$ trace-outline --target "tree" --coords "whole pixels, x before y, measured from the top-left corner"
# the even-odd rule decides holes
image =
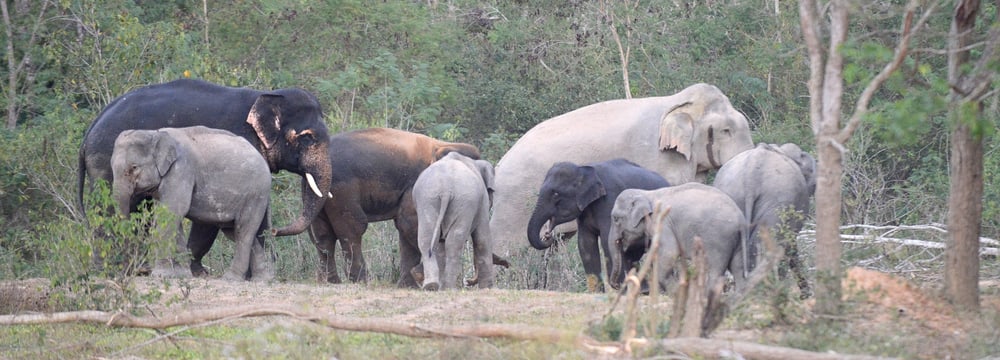
[[[810,99],[810,118],[815,138],[819,164],[817,173],[816,206],[816,305],[813,311],[820,314],[836,314],[840,313],[841,293],[841,272],[840,261],[842,250],[839,231],[842,202],[841,193],[845,144],[859,126],[876,91],[902,63],[906,56],[913,29],[918,29],[928,18],[935,6],[930,6],[917,23],[912,23],[917,2],[912,0],[907,4],[902,19],[902,26],[892,59],[869,81],[858,97],[855,107],[845,125],[841,126],[845,58],[842,51],[847,41],[850,15],[856,8],[851,0],[831,0],[823,10],[829,12],[828,36],[829,44],[825,54],[821,45],[821,30],[820,17],[821,9],[815,0],[800,0],[799,5],[801,26],[809,57],[810,77],[808,84]]]
[[[32,84],[37,64],[33,64],[30,52],[36,41],[47,9],[50,1],[42,1],[36,21],[31,25],[31,29],[27,39],[22,44],[15,44],[15,31],[20,38],[28,25],[18,26],[13,23],[8,6],[7,1],[0,2],[0,7],[6,38],[6,54],[8,79],[6,89],[7,103],[6,126],[9,130],[15,128],[22,102],[19,98],[19,91],[27,91]],[[14,1],[16,14],[18,18],[30,18],[30,2],[24,0]],[[19,61],[15,52],[16,45],[20,48],[22,55]],[[24,82],[19,81],[23,76]]]
[[[945,251],[944,294],[947,299],[959,308],[970,311],[979,311],[978,285],[979,273],[979,239],[983,209],[983,140],[989,125],[980,118],[983,99],[989,95],[995,71],[989,66],[996,66],[996,49],[1000,39],[1000,27],[994,23],[985,39],[979,59],[970,71],[963,71],[970,61],[970,51],[974,46],[975,24],[980,8],[980,0],[960,0],[956,4],[952,19],[948,44],[948,81],[950,86],[949,103],[949,116],[952,121],[951,150],[949,169],[950,182],[948,208],[948,222],[949,236]],[[1000,1],[995,5],[1000,9]]]

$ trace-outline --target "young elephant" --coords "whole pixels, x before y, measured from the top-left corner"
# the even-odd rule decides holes
[[[424,290],[452,289],[458,286],[462,270],[461,256],[467,240],[472,236],[476,279],[480,288],[492,287],[494,280],[492,261],[493,240],[490,234],[489,218],[494,180],[493,166],[486,160],[475,160],[453,151],[432,164],[420,174],[415,183],[412,192],[418,219],[418,241],[424,273],[423,285]]]
[[[208,225],[222,227],[237,242],[233,262],[223,277],[230,280],[243,279],[249,272],[253,280],[268,280],[274,277],[272,259],[264,254],[262,231],[267,228],[266,215],[268,209],[271,179],[266,161],[248,141],[227,131],[197,126],[182,128],[165,128],[157,130],[126,130],[116,138],[111,160],[113,176],[113,192],[121,212],[126,215],[133,210],[138,202],[147,197],[162,201],[177,218],[175,239],[178,252],[186,252],[187,244],[182,230],[181,217],[186,217],[196,225]],[[194,272],[201,268],[201,259],[212,244],[208,242],[203,248],[193,249],[191,267]],[[162,270],[154,269],[154,275],[162,274]]]
[[[730,196],[742,211],[750,226],[749,253],[749,269],[754,269],[756,262],[756,255],[762,232],[766,231],[780,244],[784,245],[788,266],[794,272],[803,297],[808,296],[809,286],[800,264],[795,237],[802,226],[803,218],[808,210],[810,198],[815,189],[815,159],[810,155],[802,151],[797,145],[789,143],[780,146],[761,143],[755,148],[741,153],[725,164],[717,173],[713,185]],[[778,269],[784,275],[785,267]],[[794,214],[788,213],[790,209]]]
[[[624,189],[638,189],[651,190],[671,185],[660,175],[624,159],[616,159],[582,166],[567,162],[557,163],[550,168],[541,186],[537,203],[528,223],[527,236],[532,246],[540,250],[546,249],[552,245],[551,231],[547,231],[542,240],[541,227],[548,222],[550,230],[557,225],[573,220],[577,222],[580,255],[587,277],[588,291],[598,291],[598,281],[601,277],[601,260],[599,248],[608,256],[609,250],[608,244],[611,212],[616,198]],[[611,263],[607,263],[608,275],[612,274]]]
[[[612,274],[610,283],[613,288],[620,288],[622,278],[619,274],[627,269],[626,265],[639,260],[647,251],[651,244],[652,238],[658,226],[662,236],[658,251],[659,273],[654,275],[662,289],[667,289],[673,280],[672,273],[675,264],[682,252],[686,256],[690,255],[694,237],[700,237],[703,241],[708,268],[708,284],[713,284],[729,270],[736,280],[738,290],[745,284],[745,246],[747,231],[747,224],[740,209],[726,194],[710,186],[699,183],[687,183],[678,186],[648,191],[633,189],[623,191],[616,200],[611,215],[612,223],[610,231]],[[671,208],[662,223],[655,223],[654,212],[657,203]]]

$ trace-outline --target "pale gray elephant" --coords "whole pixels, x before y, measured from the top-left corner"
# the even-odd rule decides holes
[[[651,246],[652,237],[658,227],[661,234],[658,254],[659,272],[652,277],[658,280],[662,289],[668,289],[674,281],[673,272],[674,266],[680,255],[690,256],[694,237],[700,237],[703,242],[708,268],[708,282],[713,285],[728,270],[735,277],[737,289],[742,289],[746,281],[746,255],[744,251],[748,227],[741,211],[727,195],[716,188],[699,183],[687,183],[682,185],[654,190],[629,189],[622,192],[616,200],[612,213],[611,238],[611,260],[613,273],[608,282],[616,289],[620,287],[618,272],[623,271],[625,262],[638,262]],[[657,223],[654,212],[658,204],[664,208],[669,206],[670,210],[661,223]]]
[[[735,155],[753,147],[748,122],[745,116],[733,108],[728,98],[717,87],[706,84],[695,84],[671,96],[606,101],[590,105],[541,122],[522,136],[498,162],[496,170],[496,205],[491,223],[499,254],[507,256],[516,245],[529,245],[524,232],[546,172],[555,163],[565,161],[584,164],[623,158],[660,174],[672,185],[704,180],[709,170],[718,168]],[[570,223],[555,229],[557,234],[575,231],[575,224]]]
[[[462,272],[461,255],[468,239],[472,239],[476,273],[474,281],[482,288],[493,287],[494,273],[492,266],[493,240],[490,234],[489,220],[494,180],[494,170],[492,164],[484,160],[474,160],[456,152],[451,152],[422,171],[413,186],[412,193],[418,220],[418,241],[423,269],[423,290],[456,289]]]
[[[762,235],[765,231],[785,248],[785,255],[788,267],[794,272],[803,298],[809,296],[809,286],[799,259],[795,236],[801,230],[804,218],[809,209],[810,198],[815,189],[815,159],[794,144],[775,145],[762,143],[755,148],[739,154],[724,165],[716,174],[713,185],[731,197],[743,213],[750,226],[750,238],[748,246],[749,269],[754,269]],[[778,272],[783,276],[787,267],[781,266]]]
[[[183,216],[190,219],[193,224],[218,226],[237,242],[233,262],[223,277],[230,280],[245,279],[249,274],[256,281],[268,280],[274,277],[273,260],[264,252],[262,232],[267,228],[266,216],[269,204],[271,177],[267,162],[248,141],[227,131],[196,126],[183,128],[164,128],[157,130],[127,130],[118,135],[111,158],[114,196],[122,213],[127,215],[143,199],[149,197],[162,202],[176,216],[175,233],[177,252],[187,253],[187,246],[181,222]],[[192,270],[201,267],[201,258],[210,246],[210,241],[205,248],[193,249]],[[157,266],[153,273],[165,275],[161,266]]]

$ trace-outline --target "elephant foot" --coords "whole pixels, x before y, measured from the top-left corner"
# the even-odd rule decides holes
[[[587,292],[601,292],[604,290],[599,287],[600,281],[597,276],[589,273],[586,277],[587,285]]]
[[[227,270],[225,274],[222,277],[223,280],[235,282],[238,281],[245,281],[244,274],[235,273]]]
[[[203,278],[208,277],[210,274],[210,269],[201,265],[202,264],[192,264],[191,267],[191,272],[194,277]]]
[[[422,289],[426,291],[438,291],[440,288],[440,284],[437,282],[429,282],[431,283],[427,283],[422,286]]]
[[[414,280],[417,284],[421,284],[423,283],[425,278],[422,270],[422,266],[416,266],[412,268],[411,267],[410,273]]]
[[[273,280],[276,276],[275,270],[273,264],[269,263],[265,263],[254,267],[251,272],[250,280],[256,282],[267,282]]]
[[[151,276],[163,278],[189,278],[193,276],[189,268],[181,265],[175,261],[171,260],[159,260],[155,265],[151,271]]]

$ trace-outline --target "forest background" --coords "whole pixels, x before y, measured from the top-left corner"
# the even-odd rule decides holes
[[[377,126],[393,127],[479,146],[486,158],[495,163],[522,133],[544,119],[599,101],[621,98],[670,95],[697,81],[717,85],[750,121],[754,142],[795,143],[810,151],[815,143],[809,119],[809,69],[796,2],[767,0],[713,1],[585,1],[581,0],[413,1],[276,1],[8,0],[4,17],[2,102],[7,110],[4,129],[0,130],[0,279],[43,277],[67,280],[84,276],[93,237],[75,200],[76,158],[84,129],[110,100],[137,87],[186,77],[261,89],[301,86],[318,96],[332,133]],[[945,223],[948,186],[947,56],[943,51],[952,12],[944,5],[913,38],[909,57],[877,93],[862,126],[846,145],[843,217],[844,224],[895,225]],[[854,97],[892,55],[904,1],[861,1],[850,26],[851,37],[844,49],[845,104],[853,104]],[[1000,237],[1000,155],[995,137],[1000,99],[995,91],[984,100],[985,186],[982,237]],[[511,272],[500,282],[500,287],[581,289],[576,251],[563,249],[562,256],[536,266],[559,270],[563,278]],[[273,240],[279,255],[279,279],[311,279],[316,259],[307,236]],[[369,231],[365,247],[375,281],[388,283],[394,280],[395,233],[385,226]],[[274,177],[274,223],[284,223],[295,214],[299,178],[287,173]],[[842,261],[849,266],[876,258],[890,268],[911,256],[866,248],[847,249]],[[983,5],[981,27],[991,26],[998,8],[989,3]],[[220,269],[228,242],[220,241],[213,254]],[[999,271],[995,258],[984,261],[984,278]],[[939,251],[922,264],[940,274]]]

